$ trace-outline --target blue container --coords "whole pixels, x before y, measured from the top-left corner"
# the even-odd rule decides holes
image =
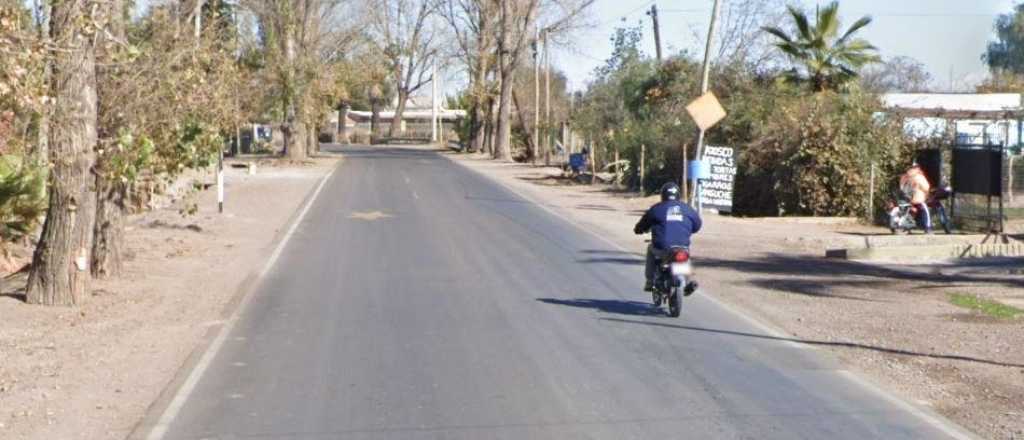
[[[570,154],[569,161],[569,165],[572,171],[578,173],[585,171],[586,167],[586,156],[582,153],[576,153]]]
[[[688,162],[688,180],[706,179],[710,178],[710,164],[706,161],[693,160]]]

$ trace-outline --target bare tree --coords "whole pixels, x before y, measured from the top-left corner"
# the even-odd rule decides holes
[[[787,16],[784,0],[725,0],[721,18],[721,27],[715,38],[719,41],[717,59],[720,63],[744,65],[755,70],[770,67],[771,63],[784,61],[773,45],[772,37],[761,29],[764,26],[780,22]],[[699,41],[703,41],[703,33]]]
[[[495,65],[495,40],[496,12],[500,6],[495,0],[443,0],[440,5],[440,12],[453,31],[457,45],[457,54],[466,66],[466,73],[469,79],[470,103],[469,115],[470,130],[469,149],[478,153],[484,149],[487,116],[491,98],[491,92],[487,81]]]
[[[433,65],[439,61],[440,45],[443,39],[442,29],[435,21],[438,2],[431,0],[375,0],[368,3],[368,15],[370,22],[370,37],[390,65],[392,80],[397,96],[397,104],[389,132],[389,136],[395,136],[401,129],[402,117],[409,97],[432,79],[431,74]]]
[[[308,107],[316,102],[311,96],[318,70],[322,65],[323,48],[331,39],[340,7],[345,0],[250,0],[244,4],[258,17],[265,40],[264,44],[270,69],[274,70],[273,76],[276,83],[279,102],[283,116],[282,131],[284,135],[285,153],[290,159],[304,159],[307,155],[311,145],[316,142],[315,112]]]
[[[35,251],[25,297],[29,303],[51,305],[75,305],[87,290],[90,277],[88,266],[93,230],[95,196],[90,189],[94,159],[93,149],[97,138],[97,102],[94,40],[89,31],[89,25],[98,19],[90,14],[97,9],[88,0],[69,0],[53,3],[50,26],[52,44],[58,49],[52,51],[52,74],[50,78],[50,92],[55,101],[49,134],[49,149],[52,166],[49,196],[49,207],[38,246]]]
[[[924,92],[928,90],[932,82],[932,78],[923,64],[919,61],[913,58],[905,56],[898,56],[886,60],[882,63],[867,67],[861,74],[861,83],[864,88],[875,93],[898,92]]]
[[[497,35],[496,39],[498,54],[498,74],[501,86],[498,104],[494,156],[502,160],[512,159],[510,138],[511,132],[511,123],[512,89],[514,85],[516,71],[522,62],[525,50],[535,42],[539,30],[538,21],[543,20],[543,27],[550,35],[557,36],[575,27],[576,21],[589,6],[593,4],[593,0],[517,0],[513,1],[500,1],[496,31]]]

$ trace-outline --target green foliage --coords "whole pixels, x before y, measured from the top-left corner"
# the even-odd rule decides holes
[[[27,161],[20,156],[9,155],[0,157],[0,240],[7,241],[19,238],[28,234],[37,226],[39,220],[47,207],[46,182],[46,168]]]
[[[190,120],[177,129],[177,141],[157,148],[157,154],[165,158],[159,172],[170,174],[176,174],[187,169],[203,168],[212,165],[219,148],[223,148],[225,140],[217,129],[206,123],[195,120]]]
[[[1024,310],[1010,306],[994,301],[981,298],[976,296],[963,294],[951,294],[950,301],[953,305],[977,311],[992,317],[1002,319],[1012,319],[1020,316],[1024,316]]]
[[[147,169],[151,164],[155,147],[152,141],[145,136],[136,138],[123,129],[115,147],[117,152],[110,159],[110,174],[124,183],[135,181],[143,170]]]
[[[877,200],[886,196],[886,182],[893,181],[909,160],[912,147],[904,138],[901,120],[878,117],[883,108],[874,96],[849,87],[846,94],[815,90],[776,81],[772,72],[758,73],[743,64],[713,66],[713,89],[729,116],[707,133],[708,144],[738,147],[738,173],[734,196],[734,213],[741,215],[865,215],[871,165],[876,168]],[[582,132],[596,152],[598,168],[609,162],[615,151],[637,165],[642,145],[645,149],[646,182],[637,182],[638,166],[631,166],[627,180],[635,188],[654,189],[666,181],[680,179],[684,167],[683,150],[693,160],[697,129],[684,107],[700,94],[700,64],[683,52],[657,65],[634,48],[634,34],[621,29],[613,40],[617,45],[612,59],[597,71],[598,77],[579,98],[573,121],[575,129]],[[813,36],[816,46],[828,46],[823,53],[836,53],[826,42],[837,40],[852,44],[851,34],[866,24],[864,20],[840,37],[834,8],[826,8],[815,27],[805,17],[796,25]],[[821,83],[834,84],[839,80],[826,78]]]
[[[986,51],[982,56],[982,60],[986,62],[992,71],[1005,71],[1024,75],[1024,3],[1014,6],[1014,11],[1008,14],[1003,14],[998,17],[995,24],[996,41],[990,42]]]
[[[763,27],[764,31],[776,37],[780,41],[775,45],[801,67],[786,72],[782,78],[791,83],[806,83],[816,92],[841,89],[858,76],[858,69],[867,64],[881,61],[875,53],[877,49],[865,40],[854,37],[857,32],[871,23],[872,19],[868,15],[859,19],[841,35],[839,34],[840,24],[837,0],[833,1],[817,13],[815,23],[811,23],[805,12],[793,6],[788,7],[796,32],[793,36],[778,27]]]
[[[863,214],[866,206],[871,164],[876,164],[876,182],[887,182],[894,179],[910,155],[910,146],[904,142],[901,121],[876,117],[881,106],[873,96],[857,93],[850,94],[820,93],[812,95],[777,95],[770,103],[774,115],[755,125],[755,140],[743,150],[739,162],[737,211],[744,214],[763,215],[777,215],[854,216]]]

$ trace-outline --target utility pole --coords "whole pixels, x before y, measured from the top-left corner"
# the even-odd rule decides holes
[[[436,62],[434,62],[431,67],[432,70],[431,83],[432,88],[431,93],[432,106],[431,113],[431,141],[436,143],[438,139],[437,132],[437,111],[438,107],[437,102],[437,75]]]
[[[713,9],[706,44],[702,78],[701,83],[701,96],[708,94],[712,51],[717,22],[720,12],[721,4],[720,0],[714,0]],[[697,160],[701,160],[705,141],[705,130],[699,130],[697,146],[695,157]],[[699,209],[700,205],[699,200],[696,200],[700,185],[696,178],[693,187],[693,194],[691,200],[696,201]]]
[[[653,33],[655,41],[656,51],[656,58],[659,63],[662,61],[662,48],[660,34],[660,29],[658,19],[656,4],[652,4],[650,9],[646,14],[652,18],[653,29]]]
[[[543,45],[545,68],[545,112],[544,137],[545,163],[546,167],[550,165],[551,146],[551,108],[550,104],[551,90],[551,76],[550,55],[548,43],[548,31],[545,30],[543,36]]]
[[[540,146],[540,77],[540,28],[538,23],[536,30],[533,48],[535,75],[534,82],[535,94],[534,109],[533,132],[533,162],[536,164]]]
[[[198,49],[200,44],[201,30],[202,9],[205,0],[196,0],[196,5],[194,11],[194,30],[195,44]]]

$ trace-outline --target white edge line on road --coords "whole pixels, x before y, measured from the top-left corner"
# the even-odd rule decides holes
[[[231,333],[241,314],[248,304],[253,294],[252,290],[243,294],[243,299],[189,374],[185,381],[175,394],[172,400],[146,438],[148,440],[162,440],[171,424],[176,417],[216,355],[225,343],[227,336]],[[275,264],[292,236],[318,197],[325,184],[329,181],[337,167],[336,165],[328,174],[324,176],[315,191],[285,234],[262,269],[253,285],[253,290]]]
[[[836,370],[839,375],[871,392],[880,396],[891,403],[955,439],[960,440],[973,440],[977,437],[954,423],[935,416],[882,389],[855,373],[847,370]],[[630,250],[588,228],[582,227],[577,222],[523,191],[506,184],[452,158],[442,154],[448,160],[505,188],[546,211],[605,243],[623,252],[631,252]],[[790,336],[725,303],[718,299],[707,295],[699,296],[709,301],[716,306],[737,317],[773,337],[778,338],[780,342],[788,346],[805,350],[818,350],[813,347],[792,341]]]

